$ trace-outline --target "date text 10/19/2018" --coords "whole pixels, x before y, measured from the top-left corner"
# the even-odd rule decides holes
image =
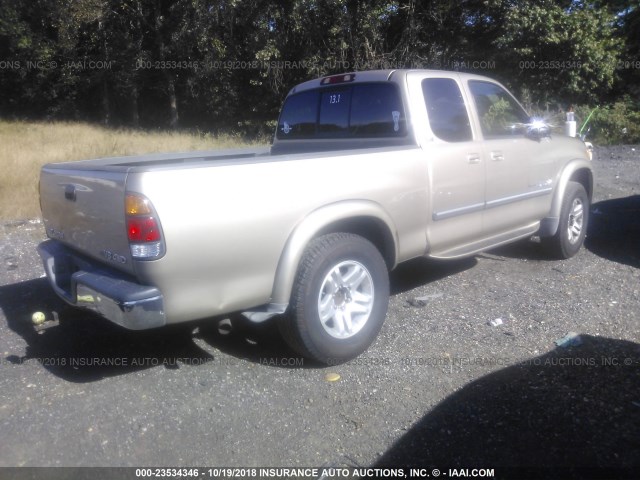
[[[225,479],[236,478],[240,479],[267,478],[307,478],[311,479],[348,478],[360,477],[367,478],[434,478],[443,475],[450,477],[477,477],[492,478],[496,475],[494,469],[450,469],[443,471],[435,469],[372,468],[136,468],[136,477],[163,478],[206,478]]]

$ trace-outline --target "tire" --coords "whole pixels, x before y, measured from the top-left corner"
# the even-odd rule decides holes
[[[356,357],[367,349],[378,335],[386,316],[389,297],[389,281],[387,268],[384,259],[372,243],[360,236],[344,233],[336,233],[322,236],[312,241],[303,254],[294,283],[288,314],[281,319],[279,327],[284,338],[291,347],[303,356],[325,364],[335,365]]]
[[[552,257],[560,259],[567,259],[575,255],[580,249],[584,242],[588,225],[590,204],[588,196],[585,189],[582,184],[575,182],[569,182],[564,196],[560,214],[558,230],[555,235],[551,237],[543,238],[543,243]]]

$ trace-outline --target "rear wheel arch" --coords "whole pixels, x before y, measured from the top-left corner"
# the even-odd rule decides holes
[[[339,232],[321,235],[314,238],[306,248],[297,271],[293,288],[289,312],[278,321],[278,326],[284,338],[293,349],[304,356],[329,365],[341,363],[359,355],[371,345],[377,336],[386,317],[389,295],[389,281],[386,263],[375,245],[359,235]]]
[[[357,235],[371,242],[381,254],[388,270],[394,269],[397,261],[397,244],[394,225],[390,217],[376,204],[372,202],[350,202],[346,204],[334,204],[315,211],[308,215],[294,230],[289,237],[279,261],[275,276],[272,297],[272,303],[288,304],[290,299],[296,274],[305,251],[310,243],[315,239],[329,234],[342,233]]]
[[[396,243],[390,230],[386,224],[381,220],[375,217],[361,216],[334,222],[330,224],[318,231],[316,237],[334,233],[348,233],[360,236],[371,242],[379,251],[386,263],[388,270],[394,269],[396,259]]]

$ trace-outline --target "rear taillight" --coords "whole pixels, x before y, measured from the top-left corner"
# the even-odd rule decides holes
[[[151,216],[152,217],[128,217],[128,234],[130,242],[153,242],[161,240],[160,231],[155,218]]]
[[[139,194],[126,194],[125,207],[127,231],[132,257],[136,259],[155,259],[164,255],[165,248],[159,221],[156,213],[149,200]]]

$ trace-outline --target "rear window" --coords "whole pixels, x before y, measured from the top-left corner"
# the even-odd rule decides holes
[[[406,121],[400,95],[396,85],[388,83],[366,83],[346,86],[323,88],[292,95],[287,98],[283,107],[278,124],[277,136],[278,140],[312,138],[353,138],[376,137],[406,137]]]

